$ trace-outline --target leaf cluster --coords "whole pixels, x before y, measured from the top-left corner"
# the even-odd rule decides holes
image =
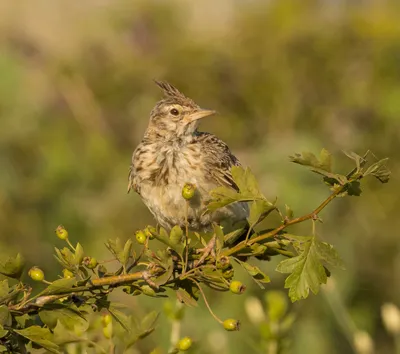
[[[24,267],[24,260],[20,254],[0,264],[0,273],[9,278],[0,282],[0,352],[22,352],[20,348],[40,347],[54,353],[60,353],[64,345],[71,343],[79,343],[87,348],[95,348],[101,353],[98,331],[103,332],[103,340],[114,339],[121,348],[128,348],[155,330],[158,314],[152,312],[139,321],[126,313],[122,305],[109,300],[109,294],[117,288],[132,296],[166,297],[172,294],[182,303],[188,306],[196,306],[201,296],[213,316],[222,323],[209,306],[202,287],[206,286],[215,291],[229,291],[237,267],[241,267],[257,285],[264,289],[270,279],[263,267],[253,264],[253,258],[267,260],[275,256],[284,257],[275,270],[286,275],[285,288],[289,288],[289,297],[293,302],[308,297],[310,291],[316,295],[322,285],[328,281],[331,266],[343,268],[343,263],[333,246],[323,241],[316,231],[316,225],[320,220],[318,214],[336,197],[348,195],[357,196],[361,194],[361,180],[369,174],[385,184],[388,180],[390,173],[386,166],[387,159],[377,161],[374,155],[368,151],[363,157],[352,152],[345,153],[354,163],[354,168],[348,174],[341,174],[333,171],[331,154],[324,148],[318,157],[308,152],[292,155],[291,161],[307,167],[313,172],[319,175],[331,191],[329,196],[309,214],[295,218],[294,213],[286,204],[283,211],[278,207],[277,199],[270,201],[264,196],[251,170],[240,167],[232,167],[232,178],[238,187],[238,191],[225,187],[220,187],[212,191],[207,207],[209,214],[234,203],[240,203],[249,210],[247,222],[236,225],[231,230],[214,223],[212,231],[204,233],[190,232],[182,225],[175,226],[169,232],[162,228],[147,227],[142,231],[146,236],[145,242],[140,242],[139,251],[135,250],[132,240],[109,239],[105,245],[111,255],[111,260],[98,262],[88,255],[81,244],[72,245],[66,233],[62,236],[67,246],[55,249],[55,258],[62,268],[62,276],[52,281],[43,279],[41,287],[33,288],[20,280]],[[259,224],[273,212],[280,216],[280,224],[269,230],[258,230]],[[312,226],[310,235],[296,235],[289,227],[302,222],[310,222]],[[111,321],[98,322],[98,314],[110,317]],[[114,334],[119,331],[125,331],[130,334],[119,339]],[[370,156],[376,161],[368,164]],[[183,208],[187,201],[182,198]]]

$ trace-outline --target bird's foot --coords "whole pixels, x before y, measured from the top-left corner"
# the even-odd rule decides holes
[[[197,261],[196,266],[196,267],[204,263],[204,262],[209,255],[210,255],[215,258],[215,253],[216,239],[216,235],[214,235],[205,247],[200,249],[197,249],[197,253],[203,253],[199,260]]]

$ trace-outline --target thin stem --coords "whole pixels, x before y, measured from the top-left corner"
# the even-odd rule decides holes
[[[186,200],[185,207],[185,226],[186,230],[185,235],[186,242],[185,243],[185,263],[183,271],[184,271],[185,274],[188,266],[189,247],[188,245],[189,239],[189,233],[188,216],[189,206],[189,202],[190,201]]]
[[[301,217],[296,218],[289,220],[284,224],[267,233],[263,234],[251,239],[247,243],[243,241],[239,243],[235,246],[222,252],[222,255],[229,256],[238,252],[246,247],[253,244],[275,236],[281,231],[285,229],[289,226],[300,223],[307,220],[313,219],[334,199],[341,193],[346,186],[341,186],[326,199],[312,212]]]
[[[214,318],[215,320],[221,324],[223,324],[223,321],[216,316],[212,310],[210,306],[204,293],[204,292],[200,286],[200,285],[197,281],[192,278],[188,278],[190,279],[196,284],[200,292],[207,307],[210,313]]]
[[[70,248],[75,252],[77,250],[75,248],[69,240],[67,237],[66,241]]]
[[[171,330],[170,343],[170,350],[174,349],[179,340],[180,336],[181,326],[181,320],[176,318],[172,320]],[[176,302],[176,311],[178,311],[182,308],[183,304],[178,300]]]
[[[163,271],[158,270],[154,271],[146,270],[134,273],[95,279],[92,280],[87,283],[88,285],[71,288],[62,289],[60,288],[56,288],[52,291],[45,291],[36,295],[22,303],[15,305],[11,309],[18,311],[26,311],[36,307],[40,304],[42,306],[47,303],[50,303],[55,301],[62,295],[74,294],[89,291],[89,292],[105,286],[115,287],[138,280],[143,279],[148,282],[150,276],[160,275]],[[36,302],[32,301],[36,300]]]

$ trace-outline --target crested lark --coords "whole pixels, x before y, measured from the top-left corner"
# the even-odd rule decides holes
[[[148,127],[141,142],[133,153],[129,174],[128,192],[132,189],[138,193],[155,218],[159,225],[169,230],[176,225],[185,227],[185,202],[182,196],[182,189],[185,183],[192,183],[197,187],[194,197],[189,201],[188,216],[189,228],[194,231],[210,231],[213,222],[231,225],[238,221],[245,220],[248,214],[248,209],[246,203],[235,203],[213,212],[206,212],[206,206],[210,197],[209,192],[219,186],[227,186],[239,190],[232,179],[231,167],[240,165],[239,161],[230,151],[227,145],[217,137],[209,133],[197,131],[199,119],[212,115],[215,111],[200,108],[193,100],[187,97],[169,83],[155,81],[164,93],[164,98],[158,102],[151,112]]]

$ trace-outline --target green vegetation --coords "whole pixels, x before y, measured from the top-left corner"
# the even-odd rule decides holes
[[[243,352],[338,353],[389,353],[399,349],[399,327],[396,321],[400,298],[398,230],[400,226],[398,180],[400,169],[400,73],[398,66],[400,36],[399,5],[391,1],[346,3],[305,1],[243,2],[168,2],[116,0],[99,4],[89,1],[75,5],[71,2],[6,2],[0,6],[0,77],[0,257],[2,263],[0,283],[0,341],[9,336],[57,350],[63,342],[70,353],[89,345],[94,349],[130,347],[130,352],[161,353],[176,349],[187,335],[194,344],[187,352]],[[173,296],[171,288],[162,293],[141,279],[129,278],[143,295],[135,297],[117,290],[110,294],[111,304],[122,304],[115,308],[94,298],[96,309],[72,299],[56,293],[90,285],[88,276],[133,276],[132,259],[150,244],[153,252],[164,252],[166,236],[170,247],[180,254],[185,248],[175,241],[186,232],[175,228],[173,237],[143,228],[154,221],[137,196],[125,195],[130,155],[144,132],[150,110],[160,96],[151,79],[167,79],[202,105],[221,113],[203,122],[201,128],[220,136],[257,178],[260,188],[256,196],[246,189],[248,179],[238,195],[216,190],[213,208],[241,197],[252,203],[251,223],[258,233],[250,238],[250,246],[230,243],[237,235],[230,235],[216,260],[216,268],[225,275],[222,285],[234,278],[248,287],[241,296],[209,289],[203,282],[199,283],[212,311],[223,319],[240,320],[240,330],[229,334],[208,312],[202,299],[199,306],[185,310],[159,295]],[[370,148],[378,157],[389,157],[394,181],[382,187],[377,181],[386,181],[385,159],[378,163],[375,157],[346,153],[350,159],[336,158],[334,169],[330,167],[330,155],[324,149],[320,156],[292,153],[301,150],[319,151],[324,146],[337,158],[341,150],[363,152]],[[48,304],[32,319],[8,310],[9,303],[16,304],[36,296],[61,296]],[[360,195],[359,171],[376,177],[362,180],[362,198],[338,198],[316,217],[312,210],[332,195]],[[28,270],[35,266],[42,268],[44,284],[28,278]],[[271,257],[271,262],[237,258],[239,252]],[[308,166],[317,174],[305,173],[286,161],[289,154],[293,162]],[[284,287],[293,301],[321,289],[321,294],[290,305]],[[62,267],[50,256],[55,242]],[[54,235],[54,230],[61,221],[68,233]],[[275,242],[272,254],[264,254],[267,242]],[[177,290],[182,301],[191,302],[185,291]],[[71,322],[55,320],[53,314],[72,318]],[[96,297],[110,285],[97,284]],[[303,215],[309,219],[295,225],[290,223]],[[89,334],[86,342],[78,340],[84,331]],[[127,336],[123,325],[131,325],[131,335]],[[330,269],[345,264],[347,271]],[[112,321],[100,319],[110,313]],[[331,188],[330,194],[318,178]],[[374,167],[363,165],[366,158]]]

